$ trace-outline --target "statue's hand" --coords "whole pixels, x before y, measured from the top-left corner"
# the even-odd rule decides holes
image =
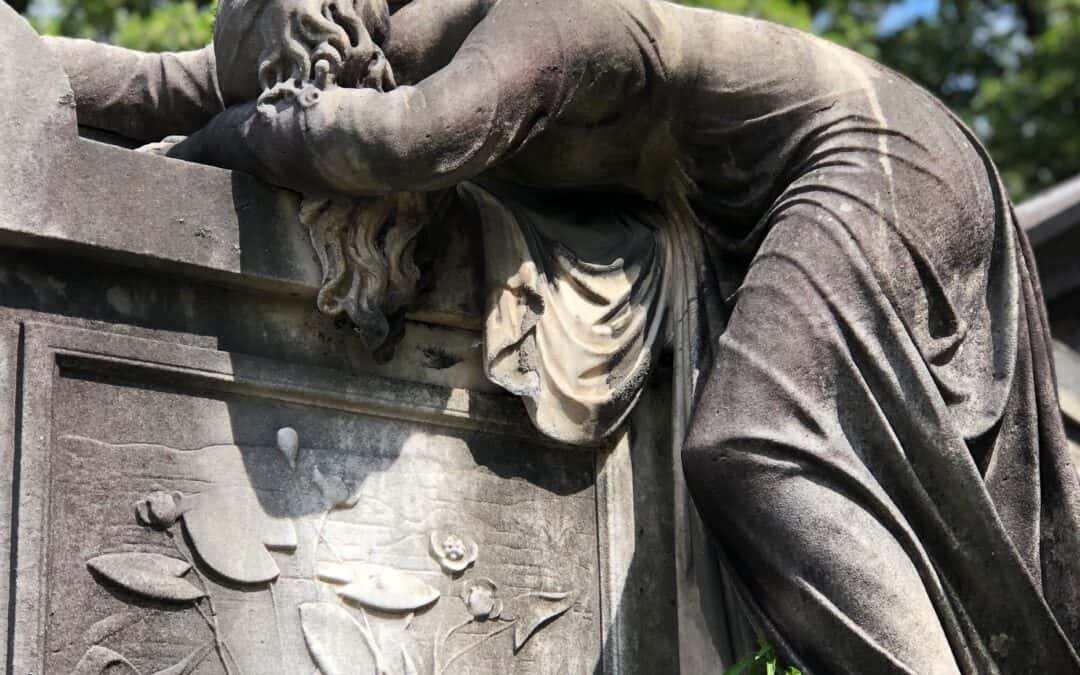
[[[170,150],[176,145],[186,140],[188,136],[176,135],[171,135],[157,142],[146,144],[137,148],[137,151],[162,156],[168,156]]]

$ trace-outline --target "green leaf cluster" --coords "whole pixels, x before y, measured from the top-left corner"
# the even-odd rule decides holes
[[[1015,59],[1005,59],[996,72],[989,73],[981,80],[971,99],[969,117],[985,120],[982,131],[1014,197],[1043,189],[1080,172],[1080,37],[1080,0],[1050,0],[1041,4],[1044,28],[1029,35],[1023,50]]]
[[[772,648],[765,640],[759,640],[760,648],[756,653],[749,655],[724,672],[724,675],[801,675],[801,671],[794,667],[782,665],[773,652]]]
[[[36,28],[43,34],[62,35],[91,39],[147,51],[176,51],[201,48],[210,42],[217,0],[182,0],[175,2],[164,0],[58,0],[58,6],[46,14],[32,3],[27,9]]]
[[[934,93],[973,128],[988,147],[1015,201],[1080,173],[1080,0],[940,0],[929,14],[894,27],[885,18],[905,4],[899,0],[684,0],[684,3],[755,16],[814,31],[897,70]]]
[[[213,30],[214,16],[214,5],[200,7],[190,0],[176,3],[160,6],[148,15],[127,15],[117,28],[115,42],[126,47],[147,51],[171,51],[201,48],[210,42]]]
[[[812,26],[813,12],[812,4],[801,0],[676,0],[686,5],[709,8],[730,13],[759,18],[805,30],[811,30]]]

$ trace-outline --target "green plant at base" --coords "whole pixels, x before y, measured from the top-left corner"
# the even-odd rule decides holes
[[[759,638],[760,649],[755,653],[747,656],[725,671],[724,675],[801,675],[801,671],[792,666],[784,666],[774,653],[771,645],[764,640]]]

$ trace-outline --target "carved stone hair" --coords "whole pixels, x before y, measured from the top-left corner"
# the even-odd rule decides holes
[[[399,334],[395,321],[400,321],[405,310],[415,297],[421,275],[414,258],[417,238],[424,224],[434,217],[438,196],[418,193],[400,193],[387,197],[356,199],[303,196],[299,219],[308,229],[311,241],[322,267],[322,283],[317,298],[317,308],[329,316],[345,315],[352,321],[358,334],[367,348],[375,350]]]
[[[389,27],[385,0],[225,0],[218,20],[227,24],[229,42],[219,46],[219,72],[232,77],[251,77],[252,73],[220,59],[254,61],[257,53],[258,106],[262,114],[273,115],[278,107],[296,101],[308,106],[307,92],[333,84],[349,87],[370,87],[382,91],[394,88],[393,72],[379,48]],[[414,259],[416,239],[438,195],[403,193],[388,196],[358,199],[303,195],[299,218],[307,230],[322,268],[322,284],[317,297],[317,308],[329,316],[348,316],[367,349],[376,350],[401,333],[396,325],[416,293],[420,275]]]
[[[340,86],[355,87],[393,88],[392,72],[380,48],[389,31],[389,15],[386,0],[222,0],[215,24],[214,44],[219,80],[223,93],[238,92],[245,101],[258,95],[261,103],[278,96],[295,95],[306,84],[318,79],[320,65]]]

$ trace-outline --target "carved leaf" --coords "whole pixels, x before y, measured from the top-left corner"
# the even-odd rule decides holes
[[[91,646],[73,670],[72,675],[102,675],[106,673],[110,675],[124,675],[131,674],[138,675],[139,671],[125,658],[116,652],[107,648],[99,646]]]
[[[300,605],[299,610],[305,641],[316,665],[324,675],[351,675],[357,673],[374,673],[376,668],[375,657],[367,646],[363,635],[345,608],[331,603],[309,603]]]
[[[321,580],[325,582],[339,584],[349,584],[353,579],[353,572],[349,566],[342,564],[324,561],[318,561],[316,569],[316,576]]]
[[[514,651],[517,652],[530,638],[535,632],[545,624],[566,612],[573,604],[576,598],[576,594],[571,592],[537,592],[521,595],[507,602],[507,608],[503,613],[503,618],[518,619],[514,631]]]
[[[204,596],[204,592],[187,580],[180,578],[189,571],[191,566],[185,561],[153,553],[135,553],[108,554],[96,557],[88,561],[87,565],[91,570],[128,590],[150,598],[175,602],[183,602],[195,600]]]
[[[262,510],[254,497],[241,492],[222,490],[203,493],[185,500],[193,503],[183,516],[184,526],[198,554],[206,564],[221,576],[235,582],[252,584],[269,582],[277,578],[280,570],[266,548],[264,539],[270,519]]]
[[[440,592],[422,580],[410,574],[388,567],[370,564],[356,566],[353,582],[338,591],[339,595],[349,600],[373,609],[392,612],[408,612],[430,605],[439,598]]]
[[[84,631],[82,638],[83,644],[94,645],[99,645],[111,636],[132,625],[142,621],[144,617],[142,611],[123,611],[108,616],[95,622]]]
[[[267,516],[263,518],[262,541],[269,549],[287,552],[295,551],[298,545],[298,538],[294,523],[291,519],[273,518]]]
[[[214,647],[213,641],[204,644],[190,654],[181,661],[168,668],[154,673],[154,675],[190,675],[202,662],[210,650]]]

